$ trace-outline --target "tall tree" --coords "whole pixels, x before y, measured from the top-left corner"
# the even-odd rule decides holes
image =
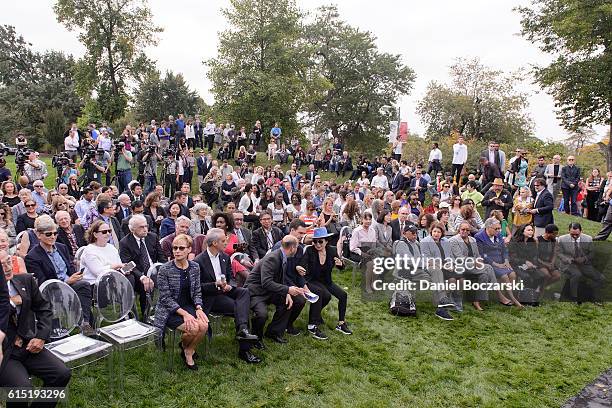
[[[313,85],[308,67],[308,52],[302,39],[302,14],[295,4],[294,0],[230,0],[230,7],[222,10],[230,28],[219,35],[218,58],[204,62],[209,68],[208,76],[212,82],[212,90],[218,110],[226,115],[229,120],[247,125],[260,118],[264,126],[271,126],[278,120],[284,128],[291,131],[297,129],[297,113],[304,109],[312,92]]]
[[[34,52],[31,45],[10,26],[0,26],[0,136],[10,140],[16,131],[24,131],[29,137],[33,147],[38,148],[45,142],[42,126],[46,121],[47,112],[52,111],[57,119],[61,112],[64,121],[68,120],[73,121],[80,113],[83,103],[76,93],[73,72],[75,63],[72,57],[56,51]]]
[[[167,118],[170,115],[177,115],[179,112],[187,115],[193,115],[198,113],[202,102],[197,92],[191,90],[181,74],[175,74],[168,71],[163,79],[158,71],[154,71],[143,80],[136,91],[134,99],[135,103],[134,110],[137,117],[142,120],[158,119],[159,120]]]
[[[522,35],[530,41],[538,45],[541,50],[554,56],[554,61],[546,67],[535,67],[535,80],[552,95],[556,103],[558,117],[567,129],[573,130],[598,124],[608,124],[612,132],[612,6],[609,0],[532,0],[532,6],[516,8],[522,16]],[[612,170],[612,160],[607,161],[608,170]],[[612,153],[612,143],[607,148]]]
[[[525,110],[528,106],[527,95],[516,90],[520,79],[519,74],[508,74],[483,66],[478,58],[468,60],[459,58],[450,68],[451,84],[442,84],[435,81],[429,83],[425,97],[418,103],[417,112],[427,127],[427,136],[436,139],[450,134],[455,130],[466,137],[476,137],[494,138],[502,142],[519,143],[526,140],[532,131],[532,122]]]
[[[333,6],[319,7],[313,23],[306,28],[305,33],[312,47],[312,65],[320,76],[325,89],[320,98],[316,99],[309,110],[317,129],[331,129],[334,136],[339,136],[354,148],[358,146],[366,146],[373,147],[372,143],[378,141],[379,146],[385,144],[389,120],[393,119],[395,111],[386,108],[395,105],[399,96],[407,94],[412,87],[415,77],[414,71],[403,65],[398,55],[393,55],[379,51],[375,43],[376,39],[370,32],[361,31],[341,20],[337,8]]]
[[[100,109],[105,119],[113,120],[123,115],[128,99],[127,87],[130,81],[139,79],[148,71],[150,64],[144,53],[144,47],[156,44],[157,34],[163,30],[154,24],[147,0],[57,0],[54,8],[58,20],[69,30],[79,32],[78,38],[86,48],[86,55],[79,61],[77,76],[79,93],[86,98],[90,98],[95,89],[100,101]]]

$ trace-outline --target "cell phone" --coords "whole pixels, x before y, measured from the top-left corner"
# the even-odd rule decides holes
[[[130,262],[124,265],[120,270],[124,275],[129,274],[136,266],[135,262],[131,261]]]

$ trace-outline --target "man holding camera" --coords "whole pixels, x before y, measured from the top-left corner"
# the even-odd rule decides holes
[[[116,146],[117,162],[116,171],[118,188],[120,193],[121,193],[127,190],[129,182],[132,180],[131,167],[132,160],[133,160],[131,152],[125,149],[125,145],[122,141]]]
[[[162,157],[159,153],[156,145],[150,143],[141,159],[144,164],[144,194],[145,196],[154,190],[157,180],[156,176],[157,172],[157,164],[159,160],[162,160]]]
[[[25,160],[24,169],[25,174],[28,178],[29,182],[32,183],[37,180],[43,180],[48,176],[48,172],[45,163],[38,158],[38,153],[33,151],[29,151],[27,160]]]
[[[101,163],[99,161],[100,158],[104,159],[106,155],[107,156],[106,160],[107,164],[110,160],[110,155],[102,149],[99,148],[97,151],[89,150],[84,153],[83,160],[79,164],[79,168],[82,168],[85,172],[86,178],[85,184],[89,185],[90,182],[95,181],[102,184],[102,174],[106,172],[108,166],[105,166]]]

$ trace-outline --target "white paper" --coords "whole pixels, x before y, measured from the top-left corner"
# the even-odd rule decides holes
[[[307,293],[305,291],[304,296],[308,302],[312,303],[316,303],[318,301],[319,297],[319,296],[311,292]]]
[[[66,355],[70,354],[76,351],[82,350],[86,348],[95,344],[96,340],[83,336],[75,336],[68,341],[52,349],[56,352],[61,354]]]
[[[149,332],[149,329],[140,325],[141,324],[134,323],[127,326],[113,330],[112,334],[118,337],[124,338],[133,337],[145,334]]]

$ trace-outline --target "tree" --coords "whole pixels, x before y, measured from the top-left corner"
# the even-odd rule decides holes
[[[451,84],[443,84],[433,81],[429,83],[425,97],[418,103],[417,112],[427,127],[426,135],[434,140],[447,135],[456,130],[465,137],[496,139],[501,142],[509,142],[520,143],[526,140],[532,131],[532,122],[525,110],[528,106],[527,95],[516,90],[521,73],[506,74],[501,71],[491,69],[481,64],[478,58],[468,60],[459,58],[450,68]]]
[[[308,98],[317,86],[311,79],[308,58],[308,50],[302,39],[302,14],[295,4],[294,0],[230,0],[231,6],[222,12],[231,28],[219,34],[218,58],[205,63],[209,68],[208,76],[212,83],[212,92],[215,98],[217,110],[224,113],[230,121],[249,125],[259,119],[264,126],[272,126],[276,121],[280,122],[286,135],[298,129],[296,114],[303,111],[308,102]]]
[[[343,139],[354,148],[358,145],[371,148],[386,144],[388,129],[388,122],[395,117],[395,109],[384,109],[395,104],[399,96],[407,94],[410,90],[415,79],[414,71],[402,64],[399,56],[381,52],[375,44],[376,38],[369,32],[360,31],[341,20],[337,9],[334,5],[319,8],[315,20],[306,28],[305,33],[312,48],[312,58],[311,65],[322,79],[323,91],[320,98],[316,99],[308,111],[317,130],[331,129],[333,135]]]
[[[579,152],[586,145],[594,143],[597,135],[593,129],[589,128],[582,128],[572,131],[568,137],[564,139],[564,143],[570,150],[574,152]]]
[[[609,0],[532,0],[532,7],[520,7],[516,9],[521,15],[522,35],[530,41],[538,45],[541,50],[554,56],[554,61],[547,66],[534,68],[535,79],[555,100],[558,117],[566,129],[573,130],[598,124],[608,124],[612,132],[612,7]],[[612,157],[612,144],[608,144],[609,153],[607,157]],[[608,170],[612,170],[612,162],[608,161]]]
[[[113,120],[122,116],[127,105],[128,99],[127,87],[129,82],[140,79],[147,73],[151,64],[144,53],[145,47],[156,44],[157,34],[163,30],[152,22],[152,15],[146,0],[58,0],[54,7],[58,20],[70,31],[74,30],[79,32],[78,38],[86,48],[86,54],[78,63],[77,71],[78,93],[85,98],[91,98],[93,90],[97,92],[102,114],[105,119]]]
[[[41,129],[41,134],[52,147],[54,147],[56,152],[63,150],[64,146],[64,133],[66,126],[66,119],[63,113],[60,109],[57,108],[46,111],[43,117],[45,119]]]
[[[198,113],[201,105],[201,99],[197,93],[189,88],[182,75],[169,72],[168,71],[163,79],[158,71],[154,71],[142,81],[135,93],[135,105],[134,109],[136,116],[142,120],[158,119],[159,120],[167,118],[170,115],[176,115],[180,113],[191,115]]]
[[[23,131],[28,135],[32,147],[37,148],[43,145],[45,141],[41,125],[46,122],[45,117],[47,111],[60,110],[65,120],[75,120],[80,113],[83,103],[76,93],[73,72],[75,64],[73,57],[54,51],[36,52],[31,49],[31,45],[10,26],[0,26],[0,136],[10,140],[16,131]]]

